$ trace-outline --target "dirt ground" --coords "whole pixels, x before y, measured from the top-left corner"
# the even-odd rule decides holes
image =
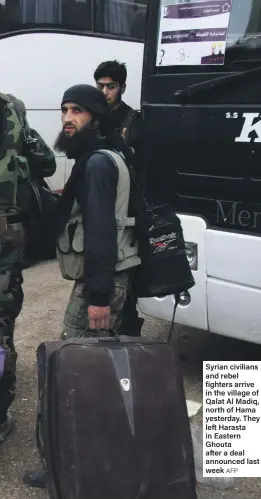
[[[46,262],[26,270],[24,274],[24,284],[25,298],[23,311],[18,319],[15,338],[18,355],[17,375],[18,379],[17,396],[12,410],[16,421],[16,429],[7,442],[0,447],[0,499],[43,499],[47,497],[45,491],[29,488],[23,485],[22,480],[25,469],[31,469],[40,468],[39,458],[36,450],[34,433],[36,402],[36,349],[40,342],[59,338],[64,310],[72,284],[62,279],[56,262]],[[228,499],[261,499],[261,479],[238,479],[235,483],[235,487],[230,490],[219,490],[201,486],[198,491],[198,499],[220,499],[224,497]],[[187,397],[201,402],[201,379],[200,368],[195,370],[195,363],[188,362],[184,367],[184,378]],[[166,326],[163,322],[147,319],[144,329],[145,335],[158,336],[163,335],[166,330]],[[201,422],[202,416],[200,412],[195,418],[197,422]],[[254,348],[255,354],[260,357],[260,350]],[[191,345],[191,351],[196,351],[195,346]],[[207,356],[205,360],[210,360]],[[208,355],[205,351],[204,355]]]

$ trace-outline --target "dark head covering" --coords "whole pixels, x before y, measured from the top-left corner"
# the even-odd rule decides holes
[[[98,117],[106,115],[109,111],[109,107],[107,103],[106,99],[102,91],[93,86],[86,84],[80,84],[69,88],[64,93],[62,101],[61,106],[67,102],[71,102],[82,106],[92,113]]]

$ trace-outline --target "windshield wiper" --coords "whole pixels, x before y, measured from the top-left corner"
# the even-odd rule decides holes
[[[204,81],[197,84],[191,85],[185,88],[178,90],[174,93],[174,96],[180,99],[192,97],[205,91],[221,86],[225,85],[225,84],[256,73],[261,72],[261,66],[238,73],[234,73],[226,76],[215,78],[211,80]],[[236,61],[232,61],[235,63],[244,62],[241,60]],[[255,61],[259,61],[256,58]]]
[[[242,59],[234,60],[230,63],[233,64],[238,64],[257,63],[257,62],[259,63],[261,62],[261,58],[249,58],[247,59]],[[254,68],[257,69],[259,68]]]

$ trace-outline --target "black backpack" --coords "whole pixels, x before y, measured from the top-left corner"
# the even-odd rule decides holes
[[[174,294],[177,302],[181,293],[193,287],[195,283],[186,254],[186,248],[181,223],[173,207],[167,204],[159,206],[153,206],[148,203],[141,186],[140,179],[143,177],[139,171],[139,160],[135,157],[135,153],[126,146],[123,152],[125,157],[125,161],[130,173],[131,183],[131,187],[129,211],[129,215],[136,218],[135,231],[135,237],[138,242],[139,254],[142,262],[136,283],[136,287],[135,291],[138,298],[161,297]]]
[[[140,111],[135,110],[131,108],[126,115],[121,127],[121,131],[125,130],[124,140],[126,145],[129,147],[134,147],[136,151],[138,145],[142,139],[142,126],[141,115]]]

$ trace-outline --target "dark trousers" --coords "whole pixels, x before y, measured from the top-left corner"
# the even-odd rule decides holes
[[[20,268],[13,268],[13,269],[0,273],[0,345],[5,349],[5,363],[3,376],[0,379],[0,425],[6,418],[7,412],[15,397],[16,379],[16,367],[17,355],[14,344],[14,333],[15,321],[21,311],[24,297],[22,287],[23,280]]]
[[[129,281],[129,285],[125,302],[122,310],[120,331],[120,335],[124,335],[137,337],[141,336],[141,329],[144,321],[145,320],[139,317],[137,309],[137,303],[138,299],[136,295],[135,288],[136,281],[139,270],[139,267],[135,267],[131,272],[131,277]]]

